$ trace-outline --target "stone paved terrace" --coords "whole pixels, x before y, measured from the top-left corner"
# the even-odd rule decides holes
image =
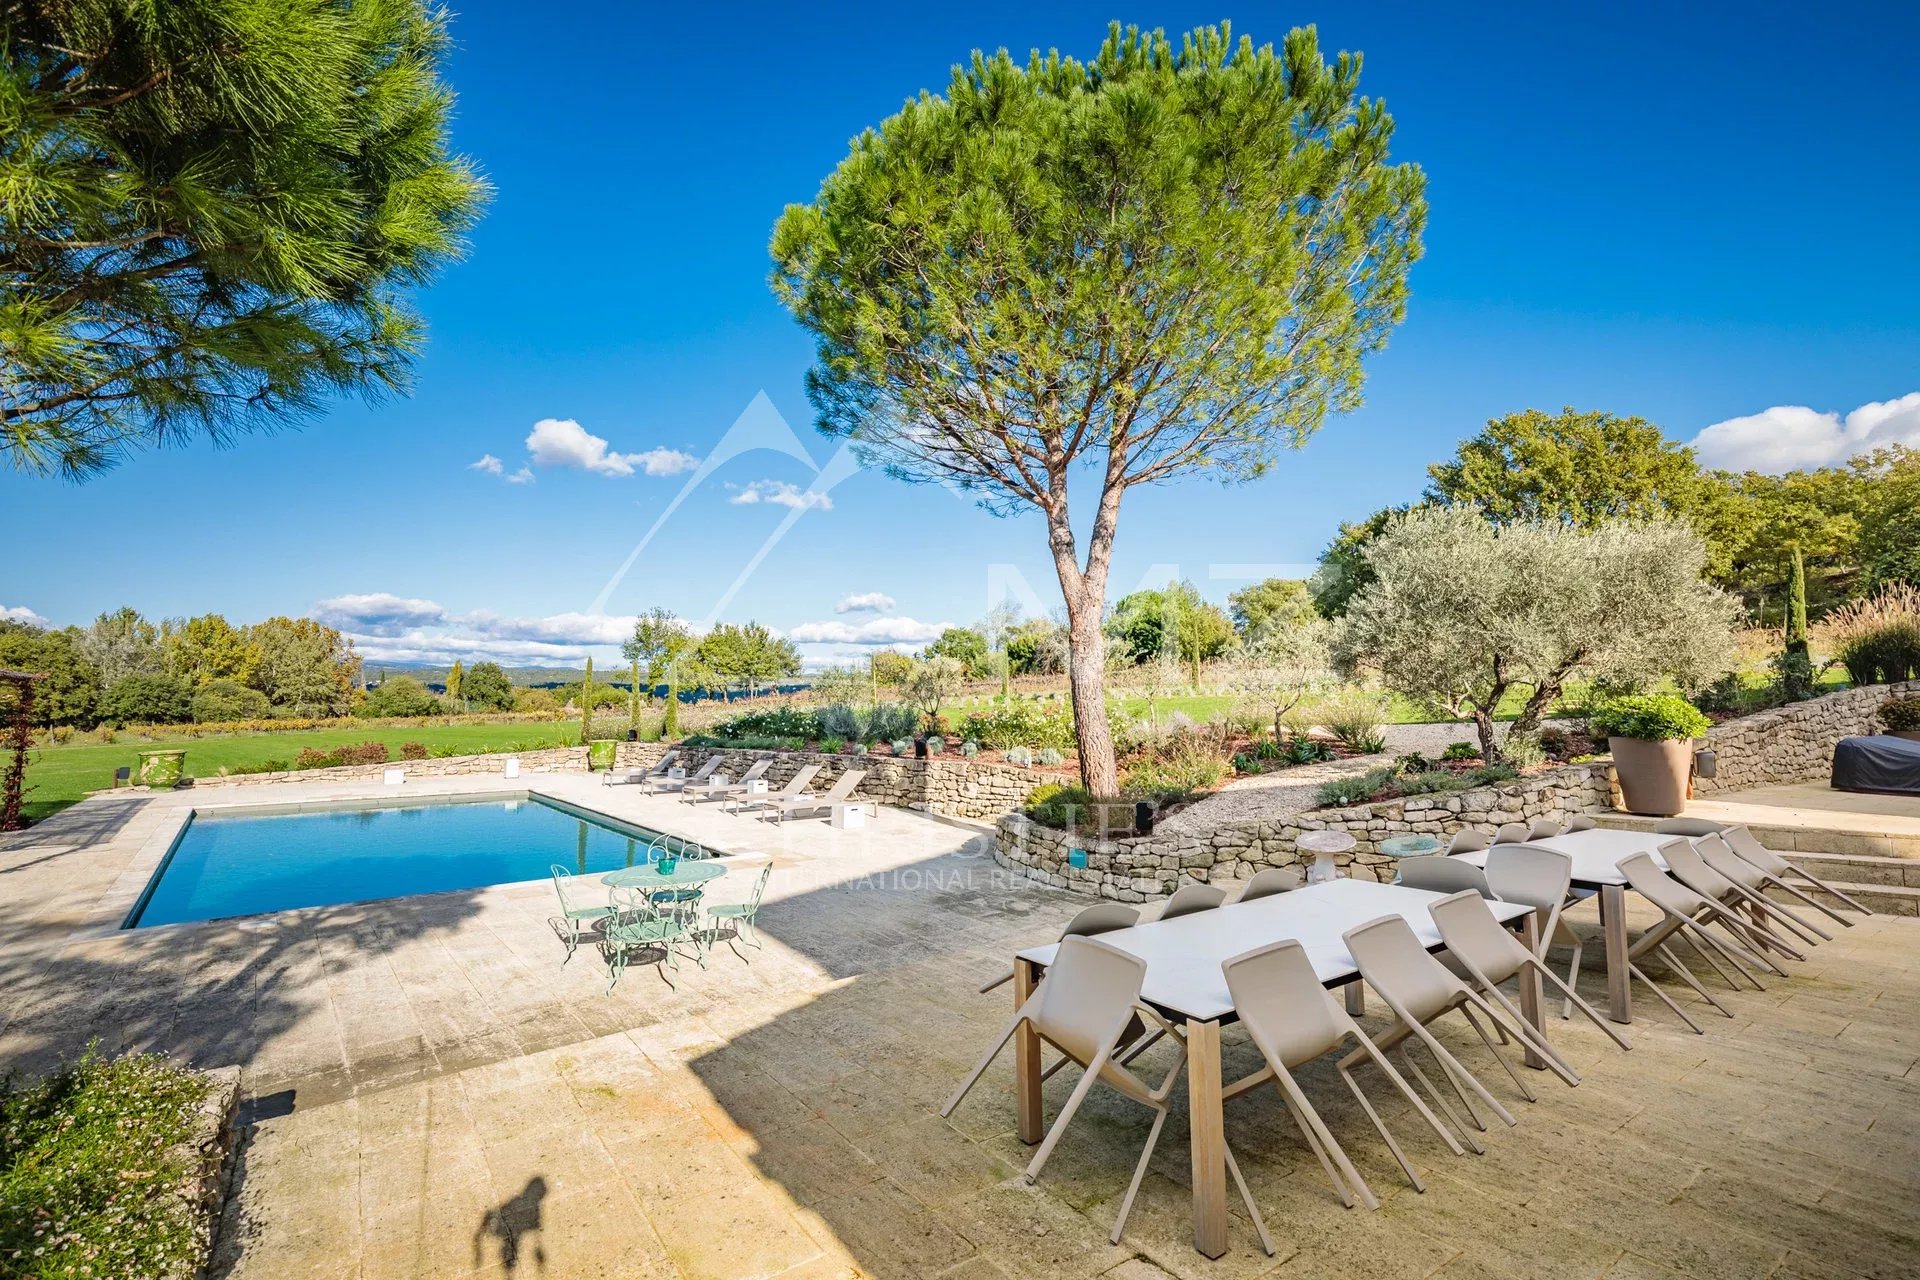
[[[1227,1127],[1281,1249],[1265,1258],[1236,1204],[1230,1253],[1211,1263],[1190,1249],[1184,1107],[1177,1107],[1120,1247],[1105,1238],[1148,1120],[1142,1109],[1097,1089],[1036,1188],[1021,1184],[1009,1064],[1000,1064],[948,1124],[935,1109],[1009,1010],[1008,988],[977,996],[1016,945],[1049,938],[1079,904],[1061,893],[998,873],[971,832],[896,811],[862,834],[797,823],[781,831],[567,778],[541,778],[536,786],[655,825],[771,853],[777,872],[763,920],[769,943],[748,965],[721,948],[706,973],[685,966],[677,992],[640,967],[610,997],[591,953],[562,968],[543,883],[285,914],[246,921],[79,937],[146,847],[194,796],[96,798],[0,848],[0,1065],[37,1065],[91,1037],[244,1067],[248,1130],[214,1274],[251,1280],[441,1277],[1055,1276],[1702,1277],[1804,1280],[1920,1274],[1920,922],[1879,917],[1845,932],[1765,992],[1723,996],[1737,1018],[1702,1015],[1706,1037],[1690,1035],[1643,997],[1629,1056],[1577,1021],[1554,1030],[1586,1080],[1572,1091],[1543,1076],[1518,1128],[1488,1134],[1486,1157],[1453,1158],[1394,1100],[1381,1105],[1431,1189],[1410,1192],[1324,1062],[1302,1081],[1385,1204],[1378,1213],[1341,1209],[1268,1090],[1234,1102]],[[1229,1075],[1249,1069],[1254,1055],[1229,1032]],[[1485,1061],[1457,1027],[1444,1031],[1471,1065]],[[1065,1072],[1047,1086],[1050,1115],[1073,1083]],[[315,794],[312,786],[245,797],[248,803]]]

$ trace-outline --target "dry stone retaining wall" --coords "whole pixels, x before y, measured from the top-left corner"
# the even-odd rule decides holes
[[[1018,812],[1002,818],[996,827],[995,860],[1009,869],[1060,888],[1132,903],[1167,896],[1186,878],[1202,881],[1240,880],[1268,867],[1305,864],[1312,857],[1297,851],[1295,841],[1306,830],[1343,830],[1355,836],[1355,850],[1334,859],[1348,876],[1390,881],[1394,859],[1378,851],[1379,841],[1398,835],[1429,834],[1444,838],[1464,826],[1492,828],[1504,823],[1545,817],[1562,822],[1575,815],[1611,810],[1609,764],[1597,762],[1569,766],[1504,784],[1452,793],[1402,798],[1349,808],[1311,811],[1274,821],[1220,826],[1211,830],[1115,839],[1076,836],[1041,826]],[[1070,851],[1085,850],[1086,867],[1072,866]]]
[[[1875,685],[1846,690],[1722,723],[1710,731],[1706,744],[1717,753],[1717,777],[1695,779],[1695,794],[1705,795],[1779,784],[1829,778],[1834,747],[1843,738],[1877,732],[1876,708],[1890,696],[1920,693],[1920,681],[1894,685]]]
[[[1050,779],[1047,775],[1007,765],[938,759],[921,760],[888,756],[697,747],[680,747],[678,761],[695,770],[715,753],[725,758],[719,770],[737,777],[759,757],[771,754],[776,760],[764,776],[777,789],[808,763],[822,766],[809,787],[817,792],[831,786],[844,770],[855,768],[868,771],[855,793],[861,799],[955,817],[990,820],[1021,807],[1034,787]],[[522,775],[587,772],[587,752],[582,746],[498,754],[444,757],[308,770],[200,777],[193,780],[195,789],[307,781],[311,782],[376,780],[395,767],[411,778],[503,774],[505,759],[517,755]],[[650,767],[666,752],[668,744],[621,742],[616,751],[618,768]]]

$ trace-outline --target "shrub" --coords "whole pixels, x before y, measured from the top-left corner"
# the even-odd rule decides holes
[[[1226,778],[1228,763],[1196,742],[1184,741],[1177,745],[1139,760],[1128,768],[1121,778],[1121,790],[1124,795],[1137,795],[1164,802],[1211,790]]]
[[[856,743],[850,748],[852,755],[864,757],[869,754],[869,747],[864,743]]]
[[[978,743],[971,738],[962,743],[960,750],[964,758],[973,759],[978,755],[980,748]]]
[[[1654,741],[1686,739],[1702,736],[1711,726],[1711,722],[1688,701],[1676,695],[1655,694],[1651,695],[1631,695],[1610,700],[1594,710],[1590,719],[1594,736],[1631,738]]]
[[[409,676],[394,676],[385,680],[369,693],[358,714],[381,717],[408,717],[440,714],[443,709],[441,704],[419,680]]]
[[[1089,816],[1092,797],[1083,788],[1053,783],[1046,783],[1034,788],[1027,797],[1025,812],[1030,819],[1044,826],[1064,830],[1071,830]]]
[[[1890,698],[1879,705],[1878,712],[1879,719],[1889,732],[1920,730],[1920,696]]]
[[[1920,586],[1892,582],[1870,596],[1828,614],[1824,626],[1832,638],[1836,656],[1854,685],[1898,682],[1920,676]]]
[[[908,756],[911,751],[911,741],[905,737],[895,737],[890,744],[891,749],[896,756]]]
[[[843,703],[835,703],[819,708],[813,713],[821,733],[824,737],[844,739],[860,736],[860,719],[853,707]]]
[[[191,716],[198,723],[239,721],[268,718],[271,710],[267,697],[259,691],[230,680],[221,679],[209,682],[194,693],[191,702]]]
[[[1335,756],[1333,749],[1321,741],[1308,737],[1293,738],[1287,745],[1282,756],[1288,764],[1297,765],[1316,763],[1333,760]]]
[[[197,1114],[209,1091],[208,1079],[151,1054],[105,1060],[91,1047],[83,1058],[36,1083],[0,1080],[0,1275],[26,1277],[111,1276],[187,1280],[199,1271],[199,1164],[192,1142]]]
[[[1315,710],[1318,718],[1343,746],[1361,754],[1375,754],[1384,750],[1385,744],[1381,731],[1385,716],[1384,702],[1376,695],[1356,686],[1346,686],[1321,700]]]
[[[1534,768],[1544,763],[1548,754],[1539,734],[1521,732],[1509,732],[1502,745],[1502,756],[1517,769]]]
[[[826,736],[818,714],[789,706],[746,712],[714,727],[713,733],[723,737],[763,736],[812,740]],[[853,736],[850,730],[845,736]]]
[[[1036,756],[1037,761],[1041,766],[1054,767],[1060,766],[1064,761],[1064,756],[1061,751],[1049,746],[1041,749]]]
[[[1479,758],[1480,753],[1479,748],[1471,743],[1462,741],[1449,744],[1441,754],[1442,761],[1461,761]]]
[[[344,745],[325,751],[313,748],[303,748],[296,756],[290,768],[297,770],[384,763],[391,757],[385,743],[371,742]]]
[[[1023,746],[1016,746],[1006,750],[1003,757],[1008,763],[1023,767],[1033,765],[1033,753],[1027,748]]]
[[[1433,762],[1419,752],[1412,752],[1395,757],[1393,767],[1402,774],[1411,774],[1424,773],[1434,769]]]
[[[100,715],[104,721],[117,726],[132,724],[174,724],[186,721],[191,713],[191,694],[184,682],[165,675],[133,674],[121,678],[108,689],[100,704]]]
[[[1316,807],[1345,807],[1364,803],[1392,782],[1395,775],[1390,766],[1370,770],[1363,774],[1333,779],[1321,785],[1316,793]]]
[[[399,757],[403,760],[422,760],[429,758],[429,750],[426,744],[418,741],[409,741],[402,743],[399,749]]]
[[[1045,708],[1036,703],[1020,701],[969,715],[961,724],[961,732],[986,747],[1003,750],[1013,746],[1048,747],[1064,750],[1075,746],[1073,722],[1070,715],[1061,707]]]
[[[1468,780],[1467,785],[1474,787],[1492,785],[1513,780],[1518,777],[1518,771],[1513,766],[1503,763],[1482,765],[1459,776]]]
[[[944,753],[946,745],[945,739],[937,733],[926,737],[926,746],[930,755],[938,755]]]

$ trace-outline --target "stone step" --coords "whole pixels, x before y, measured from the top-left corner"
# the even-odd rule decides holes
[[[1867,885],[1920,887],[1920,860],[1896,857],[1823,853],[1787,852],[1783,856],[1812,875],[1827,881]]]
[[[1832,880],[1831,884],[1875,913],[1909,917],[1920,916],[1920,886],[1877,884],[1861,884]],[[1812,885],[1797,880],[1794,886],[1815,900],[1833,907],[1844,915],[1855,914],[1835,897]],[[1768,890],[1768,896],[1779,900],[1788,905],[1794,905],[1798,900],[1776,888]]]
[[[1920,835],[1859,831],[1836,828],[1778,825],[1748,822],[1749,828],[1764,845],[1783,854],[1798,852],[1902,859],[1920,862]],[[1619,813],[1595,816],[1598,825],[1617,829],[1650,831],[1662,819]]]

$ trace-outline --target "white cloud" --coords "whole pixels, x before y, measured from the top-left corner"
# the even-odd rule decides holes
[[[922,623],[908,617],[876,618],[858,625],[841,621],[806,622],[787,631],[788,637],[799,643],[867,646],[912,645],[928,643],[938,638],[951,624]]]
[[[832,510],[833,502],[826,492],[804,491],[795,485],[784,481],[760,480],[750,483],[728,500],[735,505],[752,505],[764,503],[800,510],[811,509]]]
[[[1731,419],[1707,427],[1690,442],[1703,465],[1733,471],[1751,470],[1771,474],[1836,465],[1876,448],[1898,444],[1920,447],[1920,391],[1893,400],[1864,404],[1842,417],[1837,412],[1820,412],[1805,406],[1775,406],[1753,415]]]
[[[51,627],[50,621],[30,608],[23,606],[0,606],[0,621],[14,622],[36,627]]]
[[[401,597],[388,593],[343,594],[316,602],[313,615],[316,619],[345,632],[357,632],[372,635],[398,635],[409,629],[443,622],[447,616],[446,608],[431,600]]]
[[[486,611],[453,613],[434,601],[382,593],[345,594],[317,602],[312,616],[340,629],[365,658],[389,661],[436,661],[485,659],[522,664],[578,664],[591,649],[617,645],[632,634],[634,616],[565,612],[542,616],[499,616]]]
[[[507,483],[518,485],[532,483],[535,478],[530,466],[522,465],[518,470],[504,477]]]
[[[499,476],[503,473],[504,465],[501,459],[490,453],[484,453],[480,459],[468,465],[468,469],[476,470],[488,475]]]
[[[662,447],[636,453],[622,453],[611,449],[607,440],[588,432],[576,421],[569,419],[543,419],[536,423],[525,442],[533,464],[541,466],[571,467],[606,476],[630,476],[637,470],[649,476],[673,475],[692,470],[700,464],[698,459],[686,453]]]
[[[850,593],[835,604],[835,613],[842,614],[857,612],[886,612],[894,608],[896,603],[894,598],[883,592]]]

